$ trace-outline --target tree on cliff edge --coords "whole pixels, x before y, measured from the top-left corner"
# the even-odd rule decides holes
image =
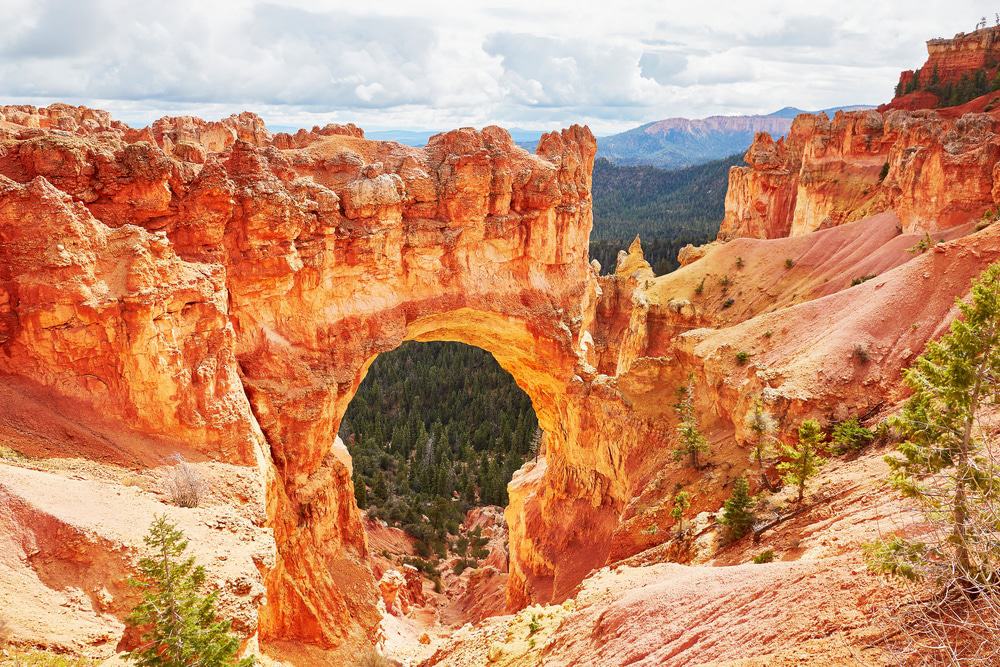
[[[957,301],[961,316],[952,323],[949,334],[930,344],[904,376],[913,393],[895,423],[905,439],[898,447],[898,455],[885,457],[891,468],[890,483],[907,497],[916,500],[935,532],[927,543],[915,543],[896,538],[870,545],[867,549],[869,568],[913,580],[932,578],[946,590],[960,590],[974,598],[985,592],[1000,593],[1000,471],[990,446],[992,437],[978,422],[984,407],[1000,402],[1000,263],[995,263],[973,283],[970,302]]]
[[[678,442],[676,447],[673,451],[674,459],[678,461],[687,457],[691,467],[696,469],[700,468],[700,455],[708,453],[709,449],[708,441],[700,430],[694,407],[694,383],[693,376],[688,378],[688,383],[677,389],[678,401],[674,407],[679,420],[677,428],[678,436]]]
[[[182,532],[160,515],[152,525],[144,540],[151,553],[140,560],[138,567],[140,578],[130,583],[143,591],[143,600],[133,611],[128,620],[131,625],[142,630],[141,645],[129,653],[129,659],[144,667],[246,667],[254,663],[253,658],[236,659],[240,643],[238,638],[230,633],[230,621],[218,621],[215,608],[217,592],[202,594],[206,576],[203,566],[196,566],[193,557],[183,558],[188,544]]]

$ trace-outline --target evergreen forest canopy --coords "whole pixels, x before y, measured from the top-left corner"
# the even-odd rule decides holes
[[[374,361],[345,415],[340,432],[353,458],[355,493],[358,504],[371,515],[403,529],[418,540],[417,549],[421,557],[444,556],[449,534],[456,535],[467,510],[480,505],[507,505],[506,483],[538,445],[537,421],[530,400],[488,352],[461,343],[407,343],[396,350],[381,355]]]
[[[596,160],[593,175],[593,203],[594,225],[590,242],[590,257],[600,262],[603,273],[613,273],[619,250],[627,249],[636,235],[640,236],[645,257],[658,276],[678,268],[677,252],[687,244],[701,245],[715,239],[724,213],[724,203],[730,167],[743,164],[742,154],[687,168],[670,171],[648,166],[619,166],[603,158]]]

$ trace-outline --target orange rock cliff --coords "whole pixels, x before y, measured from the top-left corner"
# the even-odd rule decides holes
[[[928,60],[917,70],[907,70],[900,73],[899,84],[902,90],[910,83],[914,76],[919,74],[919,80],[925,84],[930,83],[936,71],[937,82],[942,85],[959,83],[963,76],[973,77],[977,71],[983,69],[987,71],[991,78],[1000,62],[1000,25],[980,28],[970,33],[960,33],[951,38],[936,38],[927,41]]]
[[[721,238],[676,272],[656,278],[636,242],[606,277],[589,264],[590,176],[597,144],[589,130],[577,126],[543,136],[534,155],[517,147],[503,129],[458,130],[434,136],[423,149],[366,140],[354,125],[272,136],[252,113],[215,122],[169,117],[137,132],[101,112],[56,104],[45,109],[0,106],[0,390],[12,406],[0,427],[15,454],[0,460],[0,593],[37,590],[36,601],[8,619],[15,639],[101,657],[128,646],[126,578],[152,515],[165,512],[185,528],[223,591],[223,604],[248,642],[276,655],[304,646],[345,651],[378,640],[380,591],[371,570],[365,532],[354,500],[349,456],[334,434],[373,358],[407,340],[457,340],[487,349],[530,396],[545,434],[545,456],[526,464],[510,482],[508,609],[576,598],[583,607],[611,564],[654,549],[668,538],[670,498],[679,486],[694,490],[694,513],[717,510],[728,484],[747,467],[743,419],[759,396],[787,426],[806,416],[842,418],[872,412],[900,398],[899,373],[946,324],[973,277],[1000,254],[1000,226],[973,227],[994,203],[994,168],[1000,158],[993,114],[945,117],[934,112],[870,111],[799,117],[785,140],[758,135],[743,167],[732,169]],[[675,388],[691,377],[716,465],[700,474],[673,460]],[[159,479],[178,452],[215,479],[210,504],[188,511],[166,503]],[[759,590],[823,576],[825,564],[772,568]],[[734,659],[778,645],[758,635],[752,641],[716,644],[710,659]],[[569,664],[594,658],[566,635],[553,644]],[[909,251],[927,231],[942,241],[924,254]],[[655,589],[657,599],[694,592]]]

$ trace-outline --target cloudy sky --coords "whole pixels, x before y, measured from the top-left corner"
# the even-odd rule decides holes
[[[887,100],[900,70],[917,66],[925,60],[925,39],[969,30],[990,7],[966,0],[909,0],[905,3],[850,0],[716,2],[712,0],[629,2],[624,0],[520,1],[353,0],[346,2],[275,0],[0,0],[0,103],[45,103],[58,100],[107,108],[132,125],[143,125],[162,115],[193,114],[215,118],[246,109],[261,114],[269,124],[305,126],[350,120],[368,129],[437,129],[493,123],[540,130],[582,121],[602,135],[665,117],[770,112],[786,105],[809,109]]]

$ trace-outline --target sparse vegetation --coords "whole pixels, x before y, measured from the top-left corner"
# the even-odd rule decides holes
[[[730,278],[727,274],[721,278],[719,282],[722,289],[724,293],[728,290],[732,283]]]
[[[773,331],[769,330],[768,330],[763,333],[764,338],[770,339],[773,335]]]
[[[975,231],[980,231],[988,227],[995,222],[1000,216],[1000,208],[993,208],[985,211],[975,226]]]
[[[925,232],[924,236],[915,244],[908,249],[908,252],[915,254],[922,254],[935,245],[941,242],[940,240],[936,241],[932,238],[928,232]]]
[[[789,269],[794,268],[795,264],[794,260],[790,258],[786,258],[784,262],[785,269]]]
[[[753,557],[752,562],[755,564],[761,564],[770,563],[775,560],[775,553],[772,549],[768,549]]]
[[[704,275],[695,290],[695,295],[701,296],[704,291],[705,278]]]
[[[797,444],[793,446],[783,444],[782,451],[783,456],[789,460],[778,463],[777,469],[783,473],[782,478],[784,483],[797,488],[796,502],[801,504],[804,498],[805,491],[808,481],[818,473],[819,469],[827,460],[818,454],[823,439],[823,432],[818,421],[811,419],[803,422],[799,427]]]
[[[921,74],[921,70],[917,70],[905,85],[900,81],[897,85],[894,92],[896,97],[923,90],[933,93],[938,99],[937,107],[942,108],[961,105],[996,90],[1000,89],[1000,72],[995,73],[991,79],[989,66],[984,66],[974,71],[963,73],[958,80],[942,83],[935,68],[926,80]]]
[[[700,457],[709,452],[709,445],[707,440],[700,430],[694,406],[694,383],[693,376],[689,376],[688,383],[677,389],[678,400],[674,407],[679,421],[677,428],[678,440],[677,445],[673,451],[674,460],[678,461],[687,458],[691,467],[695,469],[700,468]]]
[[[393,667],[396,663],[379,654],[374,647],[368,647],[356,658],[356,662],[352,663],[352,667]]]
[[[418,570],[433,583],[435,592],[441,592],[443,589],[441,578],[441,574],[434,562],[423,558],[406,556],[402,559],[404,564],[410,565]]]
[[[740,350],[742,351],[737,352],[735,356],[737,364],[742,366],[747,364],[750,358],[750,354],[748,352]]]
[[[883,182],[887,176],[890,170],[890,166],[889,162],[885,162],[882,167],[880,171],[879,178],[879,182]]]
[[[197,468],[186,461],[179,453],[173,456],[175,463],[167,472],[167,485],[172,503],[180,507],[187,508],[198,507],[208,490],[208,484]]]
[[[40,650],[12,650],[0,651],[0,664],[4,667],[97,667],[101,662],[92,659],[61,654]]]
[[[530,618],[528,626],[529,630],[529,636],[533,635],[539,631],[542,627],[537,615],[538,614],[532,614]]]
[[[855,286],[863,283],[876,277],[878,274],[865,274],[865,275],[853,278],[851,282],[851,286]]]
[[[731,307],[735,302],[733,298],[728,298],[723,302],[722,307],[722,309],[727,309]]]
[[[745,267],[745,263],[742,257],[740,256],[739,258],[738,256],[735,264],[737,269],[741,269]]]
[[[144,540],[149,552],[138,564],[139,578],[130,583],[141,590],[143,598],[128,617],[129,624],[142,630],[140,645],[128,654],[130,660],[143,667],[185,667],[196,664],[200,667],[248,666],[254,664],[253,658],[237,659],[240,643],[239,638],[230,633],[230,621],[218,620],[216,609],[217,592],[204,593],[206,573],[202,566],[196,565],[193,557],[185,556],[188,543],[179,529],[161,516],[155,519]]]
[[[870,444],[875,439],[875,433],[871,430],[862,426],[856,415],[835,425],[832,431],[832,451],[836,454],[848,454],[860,451]]]
[[[725,501],[718,522],[727,528],[727,535],[730,540],[737,540],[748,532],[752,526],[756,518],[753,507],[755,501],[749,492],[749,486],[745,476],[739,476],[734,482],[730,498]]]

